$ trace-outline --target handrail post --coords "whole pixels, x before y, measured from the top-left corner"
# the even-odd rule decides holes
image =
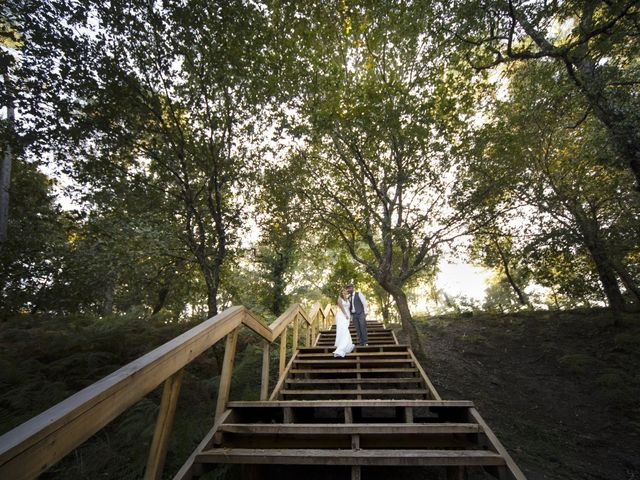
[[[280,344],[279,367],[279,377],[281,377],[284,372],[285,368],[286,360],[286,356],[287,334],[287,327],[285,327],[281,335],[280,340]]]
[[[163,392],[158,416],[150,449],[144,476],[144,480],[157,480],[161,478],[166,456],[170,434],[173,424],[178,399],[181,386],[184,368],[169,377],[164,383]]]
[[[224,412],[229,396],[233,366],[240,327],[237,327],[227,335],[223,364],[219,387],[216,410],[215,414],[216,418]]]
[[[269,379],[270,357],[270,343],[264,339],[263,344],[262,368],[260,400],[267,400],[268,396],[269,386]]]
[[[294,353],[298,350],[299,332],[299,317],[296,317],[296,318],[293,323],[293,331],[292,348],[292,352]]]

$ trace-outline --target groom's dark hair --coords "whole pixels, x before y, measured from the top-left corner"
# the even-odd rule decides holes
[[[345,288],[354,288],[354,285],[352,284],[347,284]]]

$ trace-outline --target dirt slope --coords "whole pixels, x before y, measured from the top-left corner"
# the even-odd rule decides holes
[[[608,311],[554,313],[538,312],[496,316],[483,315],[460,318],[432,317],[418,319],[417,323],[428,357],[424,363],[425,369],[443,398],[472,400],[530,480],[548,479],[593,480],[640,480],[640,315],[625,315],[615,327]]]

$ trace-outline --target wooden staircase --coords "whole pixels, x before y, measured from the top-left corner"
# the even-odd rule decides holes
[[[295,303],[268,326],[244,306],[233,306],[171,340],[0,436],[0,479],[33,480],[162,384],[162,395],[143,479],[161,480],[185,368],[220,340],[226,341],[213,426],[173,479],[184,480],[200,477],[215,469],[214,478],[343,479],[386,479],[401,475],[406,478],[474,480],[488,478],[526,480],[517,466],[470,401],[443,400],[408,346],[399,344],[393,333],[377,322],[368,322],[369,346],[358,347],[344,359],[332,356],[335,335],[335,306],[315,304],[308,310]],[[238,337],[244,329],[261,339],[262,355],[260,402],[229,402]],[[270,363],[277,347],[278,383],[270,390]],[[356,340],[355,330],[351,328],[352,339]]]
[[[389,478],[395,475],[405,475],[420,467],[419,478],[447,479],[478,478],[525,479],[523,475],[470,401],[442,400],[410,349],[398,343],[392,331],[386,329],[378,322],[368,322],[369,346],[359,347],[345,358],[334,358],[332,354],[336,327],[320,332],[313,347],[302,348],[294,355],[269,400],[256,402],[229,402],[225,411],[175,479],[195,478],[221,464],[235,465],[237,478],[271,478],[274,474],[281,478]],[[352,327],[352,339],[357,338]]]

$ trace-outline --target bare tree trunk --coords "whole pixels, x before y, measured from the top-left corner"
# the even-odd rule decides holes
[[[11,169],[12,159],[11,138],[7,138],[2,163],[0,170],[0,252],[4,248],[7,238],[9,214],[9,199],[10,191]],[[15,112],[11,101],[7,106],[7,120],[11,130],[15,117]]]

